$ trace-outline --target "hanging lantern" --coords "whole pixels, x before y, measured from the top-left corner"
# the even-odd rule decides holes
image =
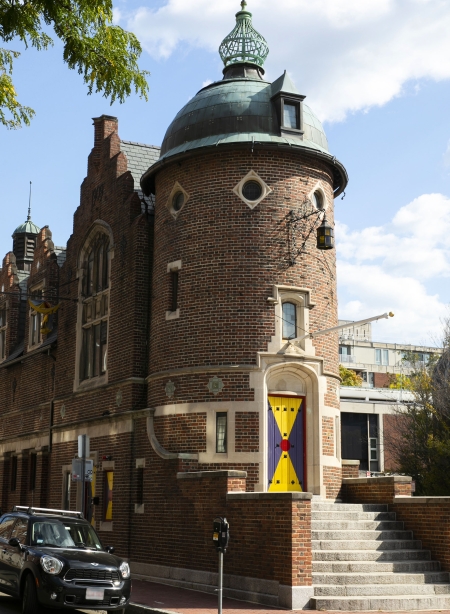
[[[334,249],[334,231],[332,227],[328,223],[325,217],[323,218],[322,224],[318,227],[317,232],[317,249],[324,250]]]

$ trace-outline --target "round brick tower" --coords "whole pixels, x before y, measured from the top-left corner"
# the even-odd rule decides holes
[[[225,66],[223,79],[205,87],[183,107],[167,130],[159,160],[142,177],[143,192],[155,194],[155,223],[150,350],[149,403],[160,422],[156,435],[163,446],[173,452],[198,453],[199,469],[237,468],[247,470],[247,490],[268,491],[306,490],[332,499],[338,494],[341,480],[339,417],[339,383],[337,334],[328,334],[313,340],[307,334],[337,325],[335,250],[318,248],[317,230],[325,218],[333,227],[335,197],[344,190],[348,179],[344,167],[329,152],[324,129],[286,73],[272,83],[265,81],[263,65],[268,52],[266,41],[252,28],[251,17],[244,4],[236,16],[236,26],[219,48]]]

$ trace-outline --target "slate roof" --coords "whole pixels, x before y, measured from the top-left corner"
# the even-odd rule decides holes
[[[133,175],[136,190],[142,198],[142,194],[140,184],[140,177],[160,158],[160,147],[129,141],[121,140],[121,151],[126,155],[128,162],[128,169]]]
[[[63,265],[66,260],[66,247],[61,247],[55,246],[54,251],[56,255],[57,259],[57,263],[60,268]]]

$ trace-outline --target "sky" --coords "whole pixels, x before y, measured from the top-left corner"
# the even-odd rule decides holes
[[[267,79],[272,82],[286,69],[311,108],[324,123],[331,152],[346,166],[350,180],[344,197],[335,200],[338,273],[339,317],[353,321],[393,310],[395,317],[372,325],[374,340],[435,346],[441,344],[443,323],[450,315],[450,113],[450,0],[277,0],[247,0],[254,26],[267,40],[270,50],[265,66]],[[148,103],[135,96],[111,106],[99,93],[89,96],[80,76],[63,64],[62,47],[57,41],[50,51],[25,50],[14,40],[8,46],[21,52],[14,69],[14,79],[20,102],[35,109],[36,115],[30,127],[10,131],[0,128],[0,253],[4,254],[12,248],[11,232],[26,219],[30,181],[32,185],[32,220],[40,226],[49,225],[56,245],[65,245],[72,231],[72,217],[79,200],[79,188],[86,172],[87,157],[93,144],[92,118],[104,113],[119,117],[119,135],[124,139],[159,146],[173,117],[201,87],[222,77],[222,64],[217,50],[221,41],[234,27],[239,0],[114,0],[115,22],[136,34],[144,47],[139,66],[151,72]]]

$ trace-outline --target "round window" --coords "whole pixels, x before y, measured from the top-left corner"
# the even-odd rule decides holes
[[[262,187],[260,183],[254,180],[250,180],[245,183],[242,188],[242,193],[243,197],[249,201],[256,201],[261,197],[262,193]]]
[[[324,207],[324,201],[322,193],[316,190],[313,194],[312,198],[313,204],[314,205],[316,209],[323,209]]]
[[[180,211],[184,203],[185,199],[184,193],[182,192],[177,192],[174,196],[172,202],[172,206],[174,211],[176,212]]]

